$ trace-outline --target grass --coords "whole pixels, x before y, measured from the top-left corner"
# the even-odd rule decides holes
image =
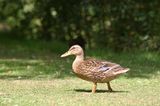
[[[1,85],[1,93],[2,91],[0,98],[1,105],[14,106],[12,105],[29,106],[82,106],[102,106],[106,105],[113,106],[153,106],[159,106],[159,95],[160,97],[159,90],[159,81],[155,79],[129,79],[121,78],[117,80],[114,80],[112,84],[113,87],[116,91],[112,93],[107,92],[106,89],[106,85],[102,84],[99,84],[98,89],[99,89],[98,93],[94,94],[90,93],[91,84],[89,83],[76,78],[68,78],[67,79],[63,79],[41,80],[14,80],[10,81],[2,80],[0,81]]]
[[[108,106],[159,106],[160,104],[160,88],[160,83],[159,85],[160,77],[160,54],[153,52],[140,52],[118,53],[110,52],[106,50],[87,50],[87,55],[95,58],[108,60],[119,63],[123,66],[131,68],[129,72],[117,79],[112,81],[111,85],[115,92],[108,92],[106,84],[98,84],[98,90],[96,94],[90,94],[92,83],[82,80],[78,78],[72,73],[71,69],[71,65],[73,57],[62,59],[58,57],[67,49],[65,45],[56,41],[50,43],[34,40],[36,41],[28,41],[26,40],[22,41],[12,39],[1,39],[0,48],[0,105],[3,106]]]

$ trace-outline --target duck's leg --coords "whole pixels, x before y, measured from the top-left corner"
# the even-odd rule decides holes
[[[97,85],[98,84],[94,82],[93,88],[92,89],[92,93],[95,93],[96,91]]]
[[[110,85],[110,82],[107,82],[108,90],[110,92],[112,92],[113,91]]]

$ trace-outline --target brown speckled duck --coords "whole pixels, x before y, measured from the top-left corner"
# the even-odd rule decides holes
[[[65,57],[71,55],[75,55],[76,57],[72,65],[73,72],[80,78],[88,81],[93,82],[94,85],[92,89],[92,93],[95,93],[96,91],[97,83],[107,83],[108,89],[110,91],[112,91],[112,89],[110,85],[110,81],[114,79],[121,74],[125,73],[130,70],[128,69],[130,68],[124,68],[122,67],[118,64],[106,61],[97,60],[93,59],[90,59],[84,60],[84,53],[82,48],[78,45],[73,45],[67,52],[62,55],[61,56],[61,57]]]

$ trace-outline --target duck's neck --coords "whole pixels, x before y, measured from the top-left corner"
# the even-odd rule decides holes
[[[77,67],[80,63],[84,61],[84,54],[83,53],[81,54],[76,56],[76,57],[72,65],[73,72],[74,71],[76,71]]]

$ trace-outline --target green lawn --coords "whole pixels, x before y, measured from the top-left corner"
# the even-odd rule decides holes
[[[62,59],[59,57],[67,48],[62,44],[58,42],[50,42],[50,43],[38,41],[26,41],[8,40],[8,43],[2,40],[1,40],[0,47],[0,105],[3,106],[160,106],[160,83],[159,85],[160,77],[160,54],[153,52],[131,52],[115,53],[100,49],[96,50],[87,51],[87,55],[95,58],[100,59],[108,60],[119,63],[123,66],[128,67],[132,70],[113,81],[112,81],[111,85],[115,92],[107,92],[107,84],[98,84],[98,90],[96,94],[91,94],[92,83],[82,80],[78,78],[72,73],[71,68],[71,64],[73,60],[73,57]]]

